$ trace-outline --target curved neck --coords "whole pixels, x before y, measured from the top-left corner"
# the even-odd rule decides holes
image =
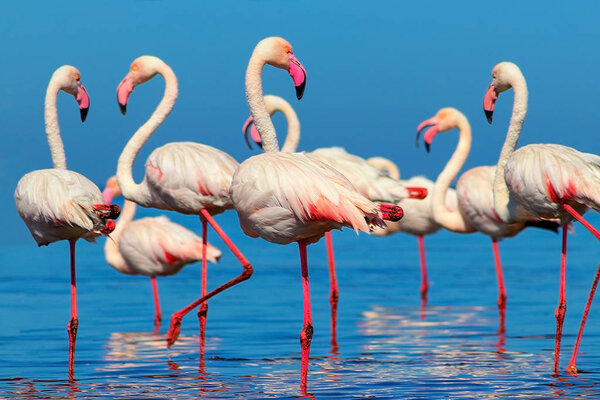
[[[157,69],[157,73],[163,76],[165,83],[165,89],[163,97],[156,109],[150,117],[135,133],[128,142],[121,154],[118,161],[116,176],[124,196],[128,199],[132,200],[141,205],[150,205],[152,196],[146,184],[145,180],[140,184],[136,184],[132,175],[132,167],[136,157],[142,147],[155,131],[165,120],[173,108],[178,95],[178,88],[177,79],[173,71],[168,65],[161,63]]]
[[[470,232],[473,230],[464,219],[462,215],[458,209],[451,211],[446,207],[446,199],[448,188],[462,167],[469,153],[471,145],[471,127],[466,119],[460,121],[457,125],[459,132],[459,139],[455,151],[441,173],[438,176],[433,190],[432,199],[432,211],[435,221],[447,229],[456,232]]]
[[[115,228],[106,241],[104,248],[105,257],[108,263],[120,272],[133,274],[134,273],[123,258],[119,251],[118,244],[122,231],[133,218],[136,210],[136,203],[126,200],[125,202]]]
[[[528,99],[528,91],[524,77],[521,75],[513,78],[511,83],[514,91],[514,100],[512,113],[510,122],[505,141],[501,151],[497,165],[494,181],[494,205],[496,212],[500,218],[506,222],[511,221],[511,211],[509,206],[510,198],[509,191],[505,181],[505,166],[510,156],[513,152],[518,142],[525,118],[527,113]]]
[[[300,123],[296,113],[292,107],[286,102],[281,102],[281,104],[278,104],[276,110],[281,111],[284,115],[286,119],[288,128],[287,131],[287,135],[285,141],[281,150],[283,152],[294,152],[297,150],[300,138]]]
[[[395,163],[388,159],[381,157],[371,157],[366,161],[371,165],[378,169],[382,170],[386,170],[388,174],[392,179],[399,180],[400,178],[400,172],[398,167]]]
[[[245,81],[246,89],[246,95],[251,114],[255,125],[261,137],[264,152],[275,152],[279,151],[279,147],[274,127],[269,114],[266,109],[263,97],[261,78],[262,69],[266,63],[255,51],[251,57],[247,68]]]
[[[51,79],[47,89],[45,101],[45,111],[44,115],[45,119],[46,134],[51,153],[52,160],[54,168],[61,169],[67,169],[66,159],[63,142],[60,135],[60,130],[58,122],[57,105],[57,97],[60,89],[56,83]]]

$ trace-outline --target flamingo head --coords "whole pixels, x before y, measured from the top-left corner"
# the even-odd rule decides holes
[[[509,89],[512,87],[511,81],[513,76],[516,74],[521,74],[519,67],[515,64],[511,62],[501,62],[494,67],[492,71],[492,81],[484,96],[483,105],[484,110],[488,123],[492,124],[495,103],[500,93]]]
[[[296,91],[297,98],[301,99],[303,95],[306,83],[306,70],[293,53],[291,44],[286,40],[280,37],[267,37],[259,42],[256,46],[254,52],[266,63],[288,71],[293,80]]]
[[[90,102],[88,94],[80,79],[81,75],[78,69],[69,65],[63,65],[56,70],[52,76],[52,80],[58,80],[60,87],[60,89],[74,96],[79,106],[81,119],[83,123],[87,116]]]
[[[435,116],[422,122],[417,129],[417,145],[422,131],[427,128],[424,135],[424,139],[426,151],[430,152],[430,146],[436,134],[447,131],[451,129],[456,128],[466,121],[466,116],[456,109],[451,107],[447,107],[439,110]]]
[[[165,63],[158,58],[153,56],[140,56],[131,63],[129,72],[123,79],[118,86],[117,91],[117,99],[122,114],[126,115],[126,108],[129,96],[137,85],[142,84],[153,78],[158,72],[158,67]]]
[[[111,176],[107,181],[104,189],[102,192],[103,197],[106,204],[110,204],[113,198],[120,196],[122,193],[119,185],[117,181],[116,176]]]

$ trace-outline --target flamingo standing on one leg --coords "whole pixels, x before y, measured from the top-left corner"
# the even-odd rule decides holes
[[[135,183],[132,176],[132,165],[140,149],[171,112],[178,94],[177,78],[171,68],[159,58],[151,56],[141,56],[132,62],[129,72],[117,87],[117,97],[121,111],[125,113],[128,99],[135,86],[144,83],[160,73],[165,80],[165,91],[161,101],[152,115],[133,135],[123,150],[118,160],[117,179],[125,198],[143,206],[175,211],[185,214],[199,214],[203,227],[203,249],[207,249],[207,222],[211,225],[242,264],[243,270],[241,275],[212,292],[220,292],[226,288],[249,278],[252,273],[251,265],[215,221],[212,216],[232,208],[229,190],[232,176],[238,164],[231,156],[213,147],[193,142],[172,142],[154,150],[147,159],[145,177],[140,184]],[[169,346],[173,343],[174,332],[179,330],[182,317],[194,308],[187,307],[172,315],[167,342]],[[200,341],[201,363],[203,359],[204,339],[207,305],[202,304],[198,313],[200,324]],[[206,266],[207,256],[202,254],[202,295],[206,294]]]
[[[356,230],[369,231],[369,224],[384,225],[379,216],[379,207],[401,218],[401,207],[375,204],[360,194],[344,176],[328,165],[304,154],[280,152],[274,128],[263,101],[261,73],[265,63],[290,71],[295,84],[301,88],[298,97],[301,97],[305,81],[305,70],[293,55],[291,46],[285,39],[272,37],[258,43],[249,62],[246,74],[246,95],[255,124],[261,136],[265,153],[251,157],[242,163],[235,173],[231,184],[231,194],[243,231],[251,237],[260,237],[270,242],[281,244],[297,242],[300,251],[304,306],[304,324],[300,335],[302,352],[301,371],[301,391],[306,393],[309,351],[313,332],[310,303],[306,246],[317,241],[329,230],[349,226]]]
[[[360,193],[371,200],[395,204],[407,198],[422,199],[427,195],[426,189],[419,187],[406,187],[398,180],[380,172],[377,168],[370,165],[367,161],[360,157],[349,153],[340,147],[331,147],[329,148],[321,148],[305,154],[328,164],[340,172],[349,179]],[[297,115],[292,106],[283,98],[273,95],[264,95],[263,98],[266,109],[270,116],[280,111],[284,114],[288,127],[286,138],[281,150],[283,152],[296,152],[300,138],[300,123]],[[331,233],[327,231],[325,235],[330,276],[331,333],[332,354],[338,351],[337,337],[337,307],[339,298]],[[248,146],[251,148],[248,138],[249,131],[253,141],[262,147],[261,137],[253,123],[253,117],[249,116],[242,129]]]
[[[151,277],[154,298],[155,312],[154,322],[156,333],[160,326],[162,318],[156,280],[156,276],[167,276],[176,274],[186,265],[203,259],[203,239],[188,229],[171,221],[165,216],[143,218],[133,221],[136,209],[136,203],[125,200],[121,215],[111,236],[111,240],[107,240],[104,247],[105,257],[108,263],[119,272],[131,275],[142,275]],[[106,203],[110,203],[112,199],[121,195],[121,190],[114,175],[107,182],[103,194]],[[206,253],[207,261],[216,263],[222,255],[221,251],[208,243]]]
[[[425,252],[424,236],[437,232],[442,227],[434,220],[431,208],[431,197],[430,195],[423,199],[417,199],[411,198],[405,199],[398,203],[406,211],[403,217],[400,221],[392,223],[386,223],[387,227],[383,229],[375,229],[373,235],[384,236],[399,232],[403,232],[417,236],[419,249],[421,272],[421,285],[420,290],[423,312],[427,302],[427,294],[429,286],[428,282]],[[381,170],[385,170],[393,179],[400,180],[400,173],[397,165],[387,158],[381,157],[371,157],[367,161],[372,165]],[[406,180],[400,181],[408,187],[424,187],[429,193],[433,192],[434,182],[422,176],[416,176]],[[458,206],[455,190],[449,188],[446,195],[445,204],[448,209],[452,211],[456,210]]]
[[[69,378],[73,379],[75,345],[78,323],[76,295],[75,244],[80,237],[93,242],[98,235],[111,233],[115,226],[113,219],[118,217],[120,210],[118,206],[104,204],[102,195],[97,186],[83,175],[67,169],[63,143],[61,138],[56,105],[58,92],[62,90],[75,96],[80,108],[82,123],[85,119],[89,108],[89,97],[80,80],[80,73],[75,67],[66,65],[57,69],[51,77],[46,93],[45,108],[46,133],[52,157],[54,168],[29,172],[20,179],[14,194],[17,210],[39,246],[45,245],[62,240],[68,240],[70,248],[71,296],[71,317],[67,327],[69,338],[69,365],[68,370]]]
[[[583,153],[569,147],[553,144],[531,144],[515,150],[527,112],[528,91],[525,79],[518,66],[510,62],[501,62],[492,69],[492,81],[484,97],[484,111],[491,124],[495,102],[500,94],[512,87],[514,91],[513,110],[505,142],[500,154],[495,175],[494,188],[494,204],[496,212],[501,219],[508,222],[518,219],[525,212],[547,219],[558,219],[563,227],[559,303],[556,310],[557,329],[555,341],[554,374],[558,376],[558,370],[563,321],[566,310],[566,294],[565,287],[566,265],[567,225],[573,218],[579,221],[600,240],[600,233],[580,215],[590,208],[600,212],[600,157],[593,154]],[[590,294],[572,357],[567,367],[567,373],[577,373],[576,357],[583,328],[594,291],[595,284]]]
[[[459,208],[451,212],[446,205],[447,190],[451,182],[456,176],[464,164],[470,150],[471,140],[471,128],[466,116],[454,108],[442,108],[435,116],[421,123],[418,127],[418,136],[423,129],[429,127],[424,138],[427,152],[436,134],[456,128],[459,130],[459,140],[455,151],[436,181],[432,196],[432,212],[435,219],[440,225],[451,231],[459,233],[471,233],[477,231],[491,236],[499,290],[498,305],[500,316],[499,333],[503,333],[505,329],[506,294],[498,246],[497,242],[503,238],[515,236],[528,225],[555,230],[557,227],[555,223],[548,221],[539,221],[529,214],[523,213],[520,218],[509,223],[503,221],[497,216],[494,208],[493,185],[495,166],[482,166],[473,168],[463,173],[456,184],[456,195]]]

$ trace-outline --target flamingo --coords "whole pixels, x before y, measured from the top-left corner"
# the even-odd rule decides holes
[[[280,152],[275,131],[263,99],[261,73],[265,64],[288,70],[297,88],[297,97],[301,99],[304,88],[306,73],[304,68],[293,54],[291,44],[281,37],[270,37],[259,42],[253,52],[246,71],[246,95],[252,117],[262,140],[264,153],[249,158],[240,164],[233,177],[231,188],[231,195],[244,233],[252,237],[260,237],[270,242],[281,244],[298,243],[300,255],[304,311],[303,327],[300,334],[301,348],[301,375],[300,384],[302,392],[306,394],[309,352],[313,332],[306,251],[307,244],[316,242],[329,230],[346,226],[366,232],[374,225],[384,226],[384,221],[380,218],[379,210],[383,208],[382,216],[393,219],[401,217],[402,211],[400,207],[388,205],[379,206],[361,195],[343,175],[328,165],[302,153]]]
[[[468,170],[461,175],[456,184],[456,195],[459,209],[453,211],[449,210],[445,205],[448,187],[464,164],[470,150],[471,140],[471,127],[466,117],[461,112],[454,108],[449,107],[440,109],[435,116],[422,122],[418,127],[418,136],[423,129],[430,127],[424,134],[425,145],[428,152],[436,134],[458,128],[459,132],[459,139],[456,149],[436,181],[432,196],[432,211],[434,219],[443,227],[453,232],[464,233],[481,232],[491,238],[497,276],[499,293],[497,302],[500,315],[499,333],[505,332],[506,293],[498,244],[504,238],[514,236],[530,225],[550,229],[557,229],[552,221],[538,221],[531,215],[523,214],[520,219],[509,222],[505,222],[498,217],[494,208],[493,185],[495,166],[480,166]]]
[[[314,151],[305,153],[310,157],[315,158],[333,167],[349,179],[360,193],[373,201],[383,201],[387,203],[397,203],[407,198],[421,199],[427,196],[427,191],[420,187],[406,187],[395,178],[391,178],[387,175],[381,173],[379,169],[370,165],[367,161],[360,157],[349,153],[341,147],[331,147],[329,148],[320,148]],[[300,138],[300,123],[297,115],[292,106],[283,98],[273,95],[264,95],[264,103],[270,117],[278,111],[283,113],[286,119],[288,128],[286,137],[281,152],[296,152]],[[336,334],[337,306],[339,297],[331,232],[327,231],[325,235],[330,277],[331,333],[332,353],[337,352],[338,348]],[[261,138],[253,122],[253,117],[249,116],[242,129],[247,143],[251,147],[248,137],[249,133],[253,141],[262,148]],[[383,230],[375,228],[374,233]]]
[[[156,276],[167,276],[176,274],[186,265],[203,259],[203,239],[183,226],[172,222],[165,216],[143,218],[133,221],[136,209],[136,203],[125,200],[121,215],[111,236],[111,240],[107,240],[104,247],[105,257],[108,263],[118,271],[125,274],[150,276],[152,284],[155,308],[155,331],[158,331],[162,318],[156,280]],[[112,199],[121,195],[121,191],[115,176],[109,178],[102,193],[106,203],[110,203]],[[207,243],[206,255],[207,261],[216,263],[222,255],[221,250]]]
[[[129,96],[136,86],[146,82],[158,74],[165,79],[165,91],[161,101],[151,116],[135,133],[128,142],[119,157],[116,178],[125,198],[142,206],[174,211],[185,214],[199,214],[202,224],[203,249],[207,249],[207,223],[213,227],[242,265],[243,271],[238,277],[212,291],[218,293],[226,288],[249,278],[252,273],[252,267],[246,259],[212,217],[233,207],[229,192],[231,178],[238,164],[233,158],[224,152],[210,146],[191,142],[172,142],[154,150],[146,160],[145,177],[140,184],[135,183],[132,174],[132,165],[140,149],[171,112],[178,94],[177,79],[172,69],[159,58],[151,56],[142,56],[132,61],[129,72],[117,87],[117,97],[121,112],[125,114]],[[172,345],[180,327],[183,316],[194,308],[188,306],[172,315],[167,341],[168,346]],[[203,355],[207,305],[202,304],[198,313],[200,324],[200,340],[201,360]],[[206,295],[206,268],[207,256],[202,254],[202,295]]]
[[[512,87],[514,91],[513,110],[505,141],[500,154],[494,179],[494,205],[497,215],[504,221],[512,221],[520,218],[523,213],[529,213],[540,218],[551,219],[558,219],[563,228],[559,296],[559,301],[555,314],[557,325],[555,341],[554,366],[554,375],[558,373],[562,328],[566,311],[566,292],[565,286],[567,239],[568,223],[574,219],[582,223],[596,238],[600,239],[600,232],[581,216],[588,208],[600,212],[600,156],[581,152],[566,146],[554,144],[530,144],[515,150],[527,112],[528,94],[526,81],[518,66],[510,62],[501,62],[492,69],[492,81],[485,94],[483,104],[487,119],[491,124],[495,103],[499,95]],[[576,359],[583,330],[596,285],[593,284],[570,361],[567,367],[567,373],[577,374]],[[600,265],[594,279],[596,284],[600,273]]]
[[[424,236],[437,232],[442,227],[434,220],[431,208],[431,195],[423,199],[417,199],[409,198],[402,200],[399,204],[403,209],[408,210],[400,221],[386,224],[386,228],[382,229],[375,229],[373,234],[379,236],[385,236],[399,232],[403,232],[417,236],[419,249],[421,272],[421,284],[420,291],[423,308],[427,302],[428,283],[425,251]],[[400,174],[399,169],[394,162],[386,158],[377,156],[366,159],[370,164],[381,170],[387,171],[390,177],[400,181]],[[423,176],[416,176],[402,182],[408,187],[423,187],[431,194],[435,183]],[[449,187],[445,201],[445,205],[448,209],[453,211],[457,209],[457,200],[455,191]]]
[[[74,96],[79,106],[82,123],[85,121],[89,107],[89,97],[86,90],[80,80],[80,72],[73,66],[65,65],[60,67],[53,73],[47,89],[45,101],[45,113],[46,133],[51,153],[54,168],[37,170],[28,173],[19,180],[14,194],[17,210],[38,245],[44,246],[57,241],[68,240],[70,249],[71,296],[71,317],[67,327],[69,338],[69,363],[68,370],[69,378],[73,380],[75,344],[78,325],[77,303],[76,298],[75,245],[78,238],[93,242],[101,234],[108,235],[115,227],[114,219],[118,217],[120,210],[118,206],[105,204],[99,188],[85,176],[67,169],[64,147],[60,134],[56,104],[59,91],[62,90]]]

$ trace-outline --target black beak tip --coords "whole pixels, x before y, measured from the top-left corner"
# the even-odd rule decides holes
[[[493,111],[489,111],[484,109],[484,110],[488,123],[491,124],[493,119]]]
[[[430,151],[430,144],[426,142],[425,143],[425,148],[428,154]]]
[[[119,107],[122,114],[122,115],[126,115],[127,107],[127,106],[128,105],[124,104],[119,103]]]
[[[296,92],[297,98],[299,101],[303,96],[306,84],[306,80],[304,80],[301,84],[295,87],[296,88]]]
[[[252,150],[252,148],[249,138],[248,140],[248,136],[246,132],[244,135],[244,138],[248,147],[248,148]]]
[[[81,121],[84,122],[85,122],[89,109],[90,108],[80,108],[80,113]]]

